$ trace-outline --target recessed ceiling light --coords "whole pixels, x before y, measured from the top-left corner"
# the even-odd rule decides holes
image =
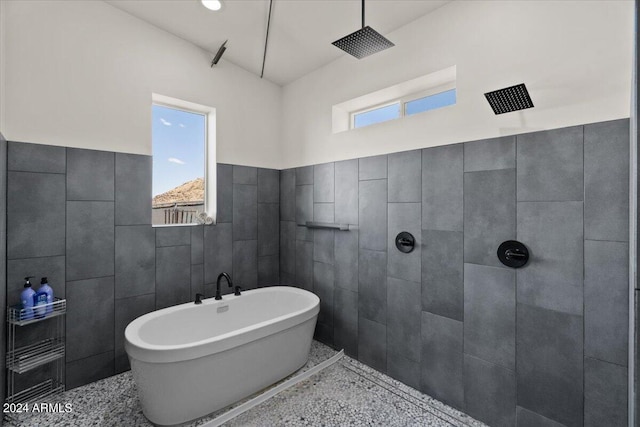
[[[208,9],[210,10],[217,11],[221,9],[222,5],[221,1],[219,0],[201,0],[202,4]]]

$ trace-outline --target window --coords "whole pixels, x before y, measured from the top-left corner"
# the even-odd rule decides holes
[[[392,104],[379,107],[365,111],[352,114],[352,128],[358,128],[377,123],[379,123],[398,118],[401,116],[401,107],[399,102],[397,102]]]
[[[215,118],[215,110],[202,106],[160,96],[162,103],[154,96],[152,107],[152,137],[153,159],[152,194],[152,222],[153,226],[170,225],[183,225],[205,223],[212,223],[215,217],[215,133],[211,133],[210,124]]]
[[[357,129],[437,109],[457,104],[456,83],[456,65],[437,71],[350,99],[332,106],[332,132],[337,133]]]
[[[427,111],[456,104],[456,89],[451,89],[445,91],[425,96],[423,92],[419,98],[408,97],[396,100],[389,104],[351,113],[351,129],[359,128]]]
[[[405,115],[409,116],[414,114],[456,104],[456,89],[452,89],[447,91],[428,96],[422,97],[405,103]]]

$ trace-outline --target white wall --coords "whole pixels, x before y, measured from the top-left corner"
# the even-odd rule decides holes
[[[8,140],[144,154],[151,154],[151,93],[156,93],[214,107],[217,111],[218,162],[267,167],[280,167],[281,88],[222,59],[216,69],[209,68],[212,55],[187,42],[99,1],[2,1],[2,35],[0,102],[0,130]]]
[[[629,116],[634,1],[455,1],[387,35],[397,47],[359,61],[347,55],[284,87],[283,108],[283,168],[399,151],[620,118]],[[455,106],[347,132],[332,134],[331,105],[422,75],[456,64],[458,100]],[[484,97],[483,93],[523,82],[528,85],[535,109],[495,116]]]
[[[283,168],[613,119],[629,116],[633,12],[633,1],[455,1],[387,35],[397,47],[359,61],[347,55],[284,87],[279,87],[223,60],[216,69],[209,69],[211,54],[100,1],[0,1],[0,131],[10,140],[146,154],[151,154],[150,105],[152,92],[216,107],[218,120],[218,162]],[[457,66],[458,105],[353,131],[332,134],[331,105],[453,65]],[[536,108],[495,117],[482,93],[522,82],[527,84]]]

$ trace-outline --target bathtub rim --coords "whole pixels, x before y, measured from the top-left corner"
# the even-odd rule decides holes
[[[222,352],[255,340],[286,330],[311,319],[318,315],[320,308],[320,300],[318,296],[307,290],[285,286],[274,286],[244,291],[242,296],[226,295],[221,301],[210,298],[203,300],[203,305],[224,305],[243,297],[245,293],[287,292],[302,295],[309,298],[308,304],[302,309],[295,311],[219,335],[201,340],[182,344],[151,344],[142,340],[139,334],[140,328],[148,322],[160,316],[174,312],[194,308],[194,302],[189,302],[153,311],[137,318],[130,322],[125,329],[124,347],[127,357],[150,363],[167,363],[184,361]]]

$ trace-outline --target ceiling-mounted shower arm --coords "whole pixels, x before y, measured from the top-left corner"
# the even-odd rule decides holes
[[[362,7],[361,16],[362,24],[362,28],[366,27],[365,26],[365,0],[361,0]]]

